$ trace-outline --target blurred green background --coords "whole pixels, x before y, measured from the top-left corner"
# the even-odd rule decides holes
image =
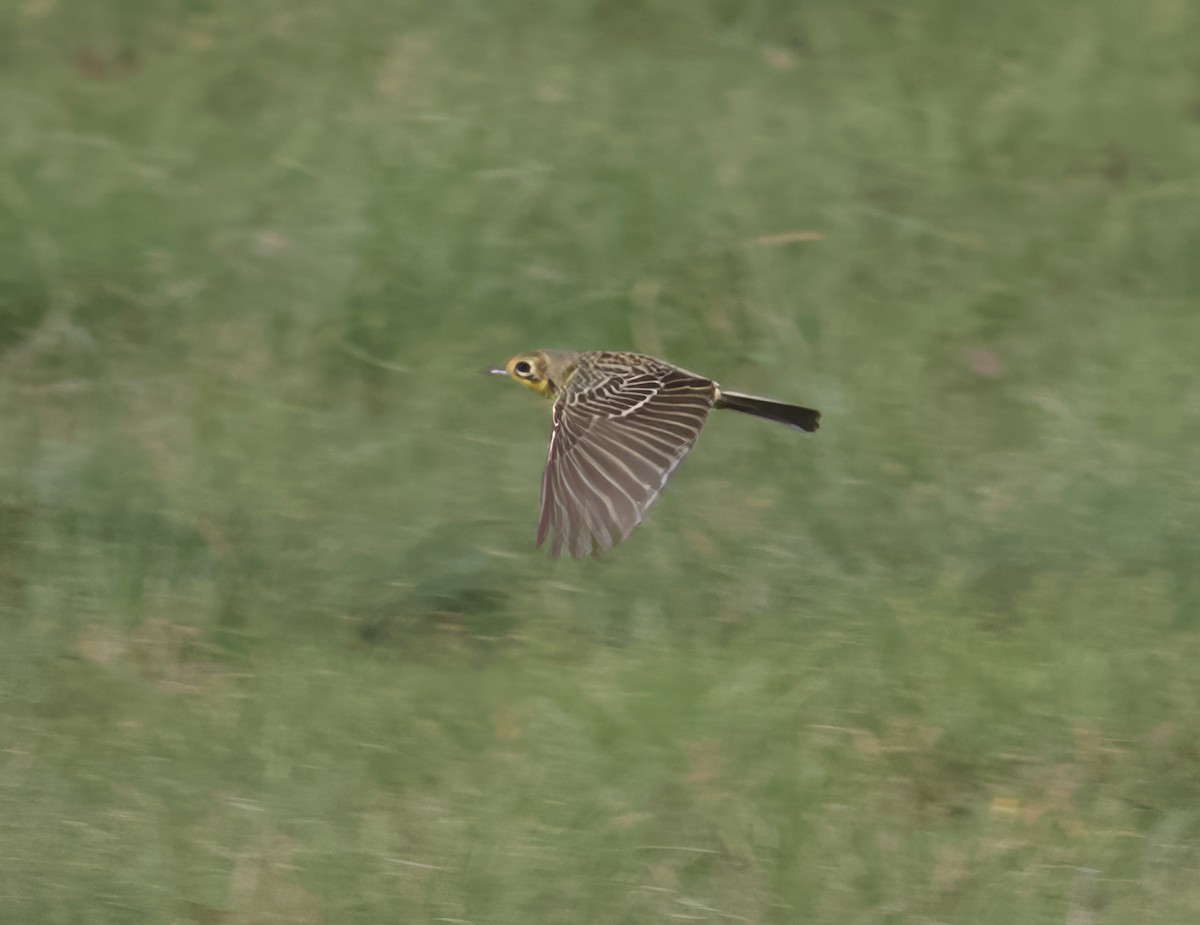
[[[0,11],[0,920],[16,923],[734,922],[1183,924],[1200,918],[1200,9],[1185,0],[790,2],[779,0],[173,0],[13,0]],[[549,415],[539,399],[476,370],[537,346],[649,351],[740,389],[821,407],[825,426],[813,439],[737,415],[716,415],[643,529],[599,560],[552,562],[532,548]]]

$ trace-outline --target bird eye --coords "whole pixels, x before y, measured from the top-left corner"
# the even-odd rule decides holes
[[[515,371],[519,374],[528,374],[531,370],[531,366],[529,362],[523,360],[516,363],[514,367]]]

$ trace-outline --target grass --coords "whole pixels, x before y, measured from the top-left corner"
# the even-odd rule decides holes
[[[0,920],[31,923],[608,922],[1185,923],[1200,915],[1200,680],[1200,385],[1200,158],[1199,16],[1185,3],[860,4],[756,2],[279,3],[77,4],[32,1],[0,10]],[[477,369],[533,346],[634,348],[665,356],[733,386],[821,407],[826,426],[812,439],[720,414],[639,533],[598,561],[553,563],[531,550],[546,409]]]

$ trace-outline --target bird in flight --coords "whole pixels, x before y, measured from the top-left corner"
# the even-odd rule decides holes
[[[537,350],[513,356],[504,367],[484,371],[508,376],[553,402],[553,427],[541,485],[541,506],[537,537],[538,548],[551,535],[550,555],[557,558],[564,550],[577,559],[611,547],[631,534],[662,490],[668,478],[694,444],[712,408],[728,408],[813,433],[819,426],[820,413],[814,409],[724,390],[715,381],[651,357],[631,353],[600,351],[578,352]]]

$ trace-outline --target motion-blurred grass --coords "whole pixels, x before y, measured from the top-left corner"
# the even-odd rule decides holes
[[[1181,0],[896,4],[633,0],[496,2],[24,0],[0,7],[0,914],[4,922],[645,922],[1182,923],[1200,920],[1200,70],[1200,13]],[[749,390],[822,407],[826,425],[814,439],[719,414],[639,534],[598,561],[552,563],[531,550],[546,408],[476,369],[533,346],[640,348]]]

